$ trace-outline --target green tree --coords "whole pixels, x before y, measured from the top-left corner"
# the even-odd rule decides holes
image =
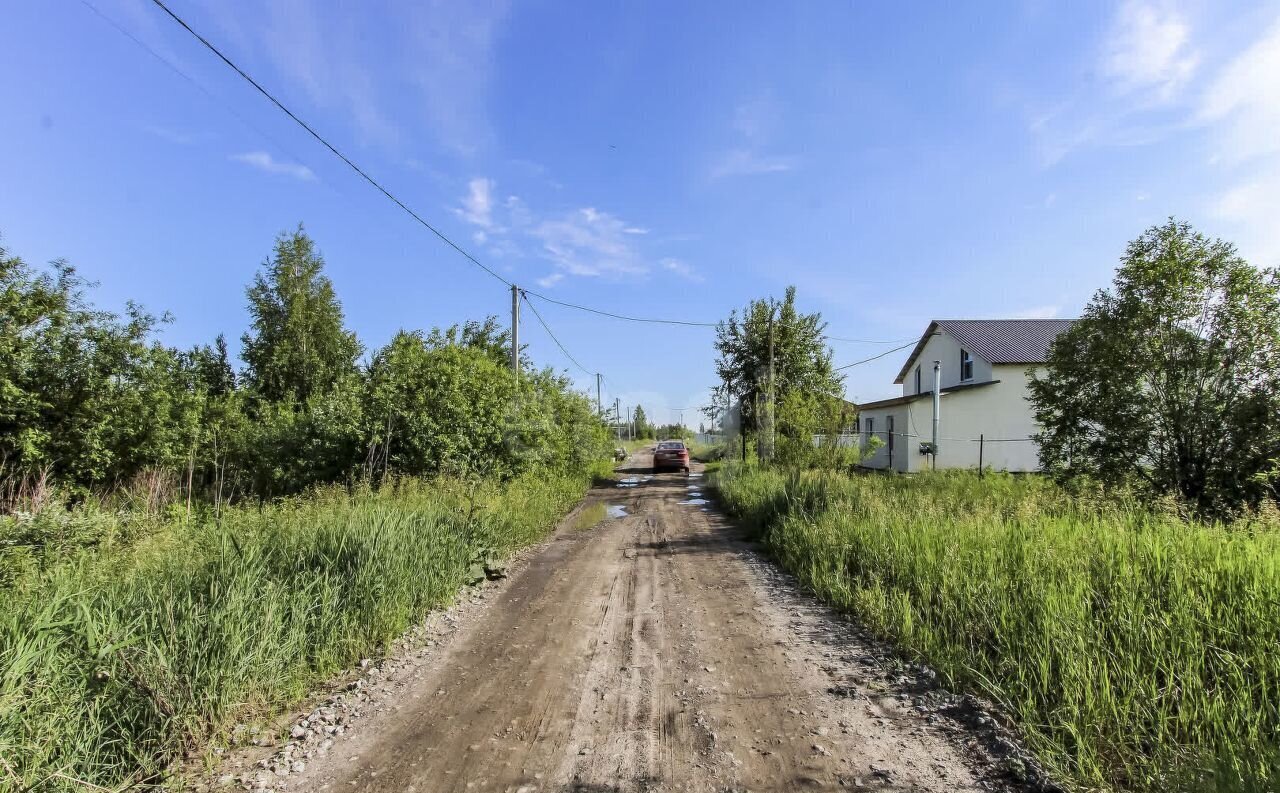
[[[637,405],[634,412],[633,421],[635,429],[635,436],[639,439],[646,439],[653,438],[653,427],[648,421],[647,415],[642,406]]]
[[[355,334],[345,329],[343,314],[331,282],[323,273],[324,260],[300,224],[293,233],[278,236],[272,256],[247,290],[252,329],[244,335],[242,356],[248,366],[246,377],[248,386],[267,401],[292,400],[300,404],[333,386],[354,372],[361,348]]]
[[[824,335],[825,325],[819,313],[804,314],[796,309],[796,287],[788,287],[783,300],[752,300],[740,315],[735,311],[717,326],[715,347],[718,354],[716,365],[720,385],[713,389],[712,406],[704,411],[715,420],[726,403],[735,403],[743,432],[754,434],[767,443],[771,435],[777,435],[778,451],[796,454],[812,446],[812,434],[818,430],[814,416],[828,413],[831,405],[843,405],[842,379],[834,369]],[[785,410],[786,405],[804,409]]]
[[[1043,430],[1038,437],[1044,469],[1062,478],[1086,475],[1107,483],[1124,482],[1142,485],[1157,493],[1175,494],[1208,515],[1222,515],[1268,496],[1275,498],[1277,461],[1280,454],[1280,277],[1275,270],[1252,268],[1228,242],[1207,239],[1185,223],[1173,220],[1148,230],[1127,246],[1112,287],[1097,292],[1079,320],[1058,338],[1050,352],[1046,373],[1032,381],[1030,397]]]

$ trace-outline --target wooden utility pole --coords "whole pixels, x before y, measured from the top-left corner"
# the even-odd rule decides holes
[[[600,373],[596,373],[597,389],[597,407],[598,417],[602,419],[603,417],[601,387],[601,382],[602,376]]]
[[[775,432],[774,424],[776,412],[775,372],[775,347],[774,316],[776,306],[770,305],[770,311],[768,329],[769,358],[768,365],[769,390],[768,395],[768,419],[767,436],[768,440],[767,459],[772,460],[774,454]]]
[[[518,288],[514,283],[511,287],[511,368],[514,376],[519,379],[519,353],[520,349],[519,338],[519,307],[520,293]]]

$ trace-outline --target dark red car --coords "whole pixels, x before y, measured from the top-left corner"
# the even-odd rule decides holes
[[[653,471],[656,473],[663,469],[678,469],[688,472],[690,463],[689,451],[683,441],[674,440],[670,441],[662,441],[658,443],[653,455]]]

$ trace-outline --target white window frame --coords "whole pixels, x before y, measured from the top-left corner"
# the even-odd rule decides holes
[[[960,354],[960,382],[971,382],[974,378],[974,360],[972,355],[965,349],[961,347]],[[968,370],[966,377],[966,365]]]

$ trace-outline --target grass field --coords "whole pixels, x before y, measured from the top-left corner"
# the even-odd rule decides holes
[[[1175,515],[1125,499],[1072,497],[1043,479],[958,473],[904,477],[792,474],[728,467],[715,478],[727,508],[757,529],[772,552],[811,589],[898,644],[906,654],[929,661],[951,686],[984,693],[1018,720],[1029,744],[1053,773],[1083,789],[1184,790],[1277,790],[1280,782],[1280,530],[1273,514],[1229,526],[1186,523]]]
[[[173,759],[241,720],[271,712],[303,697],[311,686],[383,648],[429,611],[446,604],[477,574],[477,563],[539,540],[582,495],[590,477],[541,473],[503,485],[406,481],[392,488],[352,495],[339,488],[275,506],[231,510],[221,521],[169,522],[130,542],[101,542],[36,565],[27,557],[0,590],[0,790],[84,790],[156,779]],[[98,531],[108,539],[120,536],[110,516],[97,516]],[[0,531],[1,541],[21,533],[12,521]],[[0,542],[0,554],[15,555],[22,548]]]

